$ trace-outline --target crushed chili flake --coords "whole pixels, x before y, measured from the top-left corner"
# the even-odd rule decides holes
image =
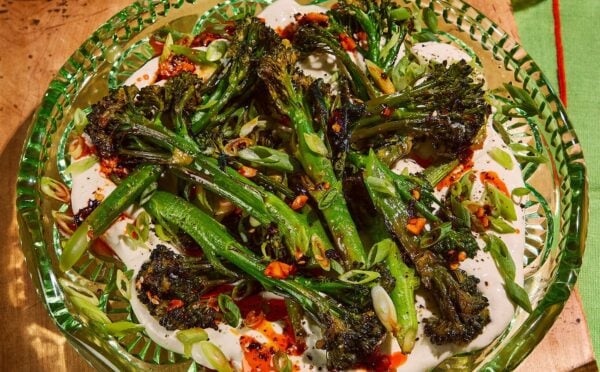
[[[169,301],[167,311],[171,311],[182,307],[184,306],[184,302],[182,300],[176,299],[174,299]]]
[[[258,171],[254,168],[246,166],[242,166],[238,171],[238,173],[247,178],[251,178],[256,176],[257,172]]]
[[[168,79],[179,75],[184,72],[189,72],[194,73],[196,69],[196,65],[186,57],[182,55],[171,55],[167,60],[160,63],[157,74],[157,81]]]
[[[381,112],[381,116],[385,117],[383,118],[387,118],[391,117],[395,110],[388,106],[385,106]],[[385,74],[382,74],[382,78],[383,76]]]
[[[285,279],[291,275],[295,270],[294,266],[286,264],[282,262],[278,261],[271,261],[264,271],[264,274],[269,277],[276,279]]]
[[[209,45],[212,41],[223,38],[222,35],[216,34],[218,33],[213,33],[208,31],[204,31],[196,36],[191,43],[192,48],[193,47],[199,47],[197,46],[205,47]]]
[[[414,199],[419,200],[421,195],[419,190],[416,188],[412,190],[411,191],[411,195],[412,195]]]
[[[410,232],[415,235],[419,235],[421,233],[427,222],[428,221],[424,218],[420,217],[416,218],[413,218],[409,219],[407,226],[406,224],[406,229]]]
[[[356,43],[351,37],[344,33],[340,33],[342,34],[339,34],[338,38],[342,47],[347,51],[352,52],[356,50]]]
[[[119,160],[116,156],[111,158],[105,158],[101,159],[100,166],[100,170],[106,177],[110,177],[111,175],[115,175],[120,178],[126,177],[129,173],[128,169],[124,167],[119,163]]]
[[[308,200],[308,196],[301,194],[302,195],[298,195],[294,200],[291,205],[291,208],[295,210],[301,209],[306,203]]]
[[[485,171],[480,173],[480,179],[483,184],[489,183],[496,187],[498,189],[507,196],[510,197],[510,194],[506,185],[499,176],[496,172],[490,171]]]
[[[474,164],[472,157],[473,153],[471,151],[470,155],[464,158],[461,163],[440,182],[435,186],[438,191],[444,188],[449,186],[460,179],[463,175],[473,168]]]

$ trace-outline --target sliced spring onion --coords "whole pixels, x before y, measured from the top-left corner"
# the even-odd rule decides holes
[[[231,295],[232,299],[238,301],[250,295],[256,291],[257,287],[256,282],[253,280],[246,279],[242,279],[235,285],[232,291]]]
[[[64,291],[72,297],[78,297],[90,303],[91,305],[96,306],[100,303],[96,295],[89,289],[84,287],[64,278],[59,278],[58,280],[62,287]]]
[[[132,238],[131,236],[125,234],[120,236],[120,238],[127,247],[132,250],[135,251],[139,249],[144,249],[149,250],[150,248],[148,245],[141,241],[137,239]]]
[[[392,19],[398,21],[408,20],[411,16],[412,15],[409,9],[401,7],[391,10],[389,14]]]
[[[88,124],[87,115],[85,111],[79,108],[77,108],[74,113],[73,118],[74,125],[73,130],[74,134],[78,135],[82,134],[84,129],[87,125]]]
[[[531,97],[529,93],[523,89],[510,84],[504,83],[504,87],[512,98],[515,104],[513,105],[507,105],[503,110],[503,114],[510,116],[533,116],[539,114],[538,107],[535,102]],[[511,108],[517,108],[521,110],[525,115],[517,115],[511,114]]]
[[[266,122],[265,120],[259,120],[259,116],[257,116],[252,119],[246,123],[242,125],[242,126],[239,133],[240,137],[246,137],[251,133],[253,132],[255,128],[259,128],[261,129],[265,128]]]
[[[173,38],[171,34],[169,33],[166,37],[161,55],[159,59],[159,63],[162,63],[168,60],[170,56],[171,52],[171,48],[174,44]]]
[[[204,356],[208,361],[211,366],[218,372],[232,372],[234,371],[226,357],[220,349],[212,343],[208,341],[200,341],[200,347]]]
[[[265,167],[285,172],[292,172],[294,168],[289,156],[286,152],[269,148],[270,147],[258,146],[252,146],[238,151],[237,155],[241,158],[247,161],[261,165]]]
[[[352,284],[365,284],[375,280],[379,278],[380,274],[374,271],[361,270],[355,269],[356,270],[351,270],[339,276],[339,280]]]
[[[195,49],[190,48],[183,45],[173,44],[170,48],[171,52],[176,55],[182,55],[190,59],[193,63],[200,64],[206,64],[210,61],[207,60],[206,52],[201,50]]]
[[[430,8],[425,8],[422,13],[422,17],[424,22],[427,26],[427,27],[431,32],[436,33],[438,32],[438,21],[436,13]]]
[[[393,184],[388,180],[372,176],[368,176],[365,181],[374,191],[392,196],[396,196],[396,190]]]
[[[512,301],[519,306],[528,312],[528,313],[532,313],[532,306],[527,293],[522,287],[518,285],[513,281],[507,281],[504,285],[507,294]]]
[[[507,247],[503,241],[499,237],[490,234],[485,237],[486,243],[485,251],[490,252],[502,276],[508,281],[514,281],[516,274],[516,267],[514,262]]]
[[[331,185],[329,189],[324,192],[318,201],[318,209],[322,210],[330,207],[331,205],[342,191],[341,192],[342,184],[338,181]]]
[[[437,243],[443,239],[452,229],[452,223],[446,222],[441,224],[435,228],[429,231],[425,231],[420,238],[419,243],[420,248],[427,248]]]
[[[225,54],[228,48],[228,41],[220,39],[214,41],[210,43],[206,51],[206,59],[211,62],[216,62],[220,60]]]
[[[68,299],[77,309],[78,313],[85,316],[89,321],[93,321],[102,324],[107,324],[112,322],[105,313],[100,309],[86,299],[77,296],[73,296]]]
[[[73,227],[75,225],[73,216],[53,210],[51,214],[57,226],[59,231],[62,235],[66,237],[70,237],[74,232]]]
[[[139,204],[142,206],[149,200],[157,189],[158,185],[158,183],[156,182],[152,182],[151,184],[142,191]]]
[[[508,233],[512,233],[516,232],[516,229],[502,218],[498,218],[490,216],[488,216],[489,221],[491,226],[493,230],[499,233],[505,234]]]
[[[450,206],[453,213],[457,218],[461,220],[464,226],[470,228],[471,226],[471,213],[465,205],[468,201],[461,202],[457,197],[451,196],[450,199]]]
[[[386,329],[393,334],[398,330],[398,320],[396,310],[393,302],[391,298],[384,288],[379,285],[375,285],[371,290],[371,295],[374,309],[377,316]]]
[[[338,261],[331,259],[330,261],[331,269],[333,269],[333,271],[341,275],[345,273],[345,271],[343,267]]]
[[[486,195],[491,205],[498,213],[502,217],[509,221],[515,221],[517,218],[516,212],[513,201],[496,187],[490,183],[486,183]],[[493,213],[494,217],[497,215]]]
[[[142,331],[146,328],[139,324],[126,321],[120,321],[116,322],[103,325],[103,329],[109,334],[116,337],[121,337],[126,335]]]
[[[533,147],[532,146],[519,143],[512,143],[508,145],[512,149],[517,160],[524,162],[543,163],[547,162],[548,158],[543,154]]]
[[[376,264],[385,260],[392,250],[397,248],[395,244],[391,239],[385,239],[378,242],[372,246],[369,252],[367,260],[367,268],[369,268]]]
[[[240,310],[231,297],[222,293],[218,295],[218,304],[220,309],[223,314],[224,320],[231,326],[236,328],[239,326],[241,319],[241,314]]]
[[[73,176],[79,174],[80,174],[89,169],[98,162],[97,158],[94,156],[89,156],[72,162],[65,170],[65,172]]]
[[[131,295],[130,286],[130,279],[123,271],[119,270],[117,270],[116,277],[116,285],[118,290],[123,297],[129,300]]]
[[[150,225],[152,221],[150,216],[147,212],[143,211],[136,217],[135,224],[136,229],[137,227],[137,232],[140,240],[144,242],[148,241],[149,235]]]
[[[385,60],[388,55],[392,49],[399,41],[401,36],[399,32],[395,32],[392,36],[382,49],[381,52],[380,57]]]
[[[43,176],[40,182],[40,187],[42,192],[46,195],[56,200],[60,201],[64,203],[69,203],[70,199],[70,192],[67,186],[60,182],[52,178]]]
[[[326,246],[318,235],[313,234],[311,238],[311,249],[313,257],[319,265],[323,270],[328,271],[331,269],[331,260],[327,257],[326,252]]]
[[[522,197],[527,195],[530,194],[530,190],[528,188],[524,187],[517,187],[519,188],[514,188],[511,193],[512,198],[517,197]]]
[[[321,138],[317,134],[313,133],[304,133],[304,139],[308,147],[311,151],[315,153],[323,156],[327,156],[329,152],[325,144]]]
[[[525,290],[514,282],[516,274],[516,268],[509,251],[504,242],[496,236],[492,235],[488,235],[483,238],[486,242],[485,251],[490,252],[500,273],[504,280],[504,288],[509,298],[516,304],[525,310],[530,313],[532,309],[531,303]]]
[[[198,328],[193,328],[185,330],[181,330],[176,333],[176,338],[183,344],[184,348],[184,354],[187,358],[191,356],[191,349],[194,344],[204,341],[208,340],[208,335],[204,329]]]
[[[155,226],[154,224],[154,229],[157,236],[160,240],[166,242],[171,241],[171,239],[165,232],[165,230],[162,225],[158,224],[156,224]]]
[[[488,155],[495,161],[504,168],[510,170],[512,170],[514,166],[511,156],[506,152],[500,148],[498,147],[494,147],[488,151]]]

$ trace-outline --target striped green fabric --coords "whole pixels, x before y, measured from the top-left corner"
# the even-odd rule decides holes
[[[587,247],[578,283],[590,329],[596,355],[600,357],[600,300],[599,296],[600,278],[600,177],[600,95],[600,36],[597,31],[600,12],[600,0],[560,0],[563,43],[566,69],[568,106],[567,111],[582,145],[588,169],[589,181],[590,214]],[[554,88],[558,91],[556,72],[555,46],[553,28],[552,1],[548,0],[515,12],[517,22],[522,44],[549,78]]]

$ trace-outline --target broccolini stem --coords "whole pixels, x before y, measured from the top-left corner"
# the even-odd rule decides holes
[[[415,290],[417,289],[419,281],[415,274],[414,269],[408,267],[402,258],[398,247],[395,243],[393,248],[386,258],[385,262],[391,274],[396,280],[395,286],[389,294],[395,307],[398,323],[398,328],[394,333],[403,353],[410,353],[414,347],[416,340],[418,329],[418,323],[415,300]],[[370,229],[371,234],[375,241],[380,241],[391,238],[384,221],[380,218],[376,218]]]
[[[94,240],[100,237],[125,209],[136,202],[142,194],[152,183],[156,182],[161,172],[161,167],[156,165],[142,165],[120,183],[98,206],[84,221],[67,241],[59,260],[60,269],[65,271],[71,268],[79,259],[90,246]]]
[[[136,133],[149,137],[156,141],[159,141],[172,150],[178,148],[194,157],[193,163],[188,166],[173,167],[176,174],[200,184],[210,191],[229,200],[264,224],[274,223],[279,227],[292,256],[298,258],[309,253],[312,237],[316,235],[327,250],[332,248],[333,246],[323,228],[318,227],[321,223],[318,219],[309,224],[302,215],[296,212],[275,195],[263,189],[231,168],[221,169],[216,160],[201,153],[200,149],[191,139],[171,133],[167,128],[161,127],[151,128],[134,126]]]
[[[317,153],[314,148],[314,144],[308,144],[309,138],[320,138],[314,131],[308,115],[304,110],[296,107],[290,107],[289,116],[295,128],[298,144],[298,157],[305,171],[316,185],[330,185],[328,190],[315,190],[310,192],[317,201],[338,248],[343,257],[344,263],[347,268],[351,268],[356,263],[363,265],[366,261],[366,254],[357,230],[347,207],[340,184],[335,175],[331,162],[322,154]]]
[[[173,194],[157,191],[147,203],[148,212],[155,218],[164,220],[171,224],[178,226],[198,243],[205,252],[210,251],[214,254],[220,256],[258,281],[268,290],[284,294],[296,301],[322,325],[327,324],[327,316],[341,316],[340,310],[331,304],[317,292],[303,286],[292,280],[271,278],[264,274],[266,266],[250,251],[238,243],[234,238],[229,235],[224,226],[199,209]]]

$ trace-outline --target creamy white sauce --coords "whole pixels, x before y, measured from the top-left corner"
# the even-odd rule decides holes
[[[474,259],[468,259],[459,266],[468,273],[474,275],[480,279],[478,288],[489,300],[490,322],[483,330],[482,334],[466,346],[446,345],[440,346],[432,344],[424,334],[422,319],[430,317],[431,313],[425,306],[425,298],[418,292],[416,298],[419,323],[419,339],[408,359],[398,370],[413,371],[427,370],[437,365],[446,358],[457,353],[481,349],[488,345],[507,328],[514,315],[515,307],[507,297],[503,286],[504,282],[490,254],[480,250]],[[511,171],[502,167],[486,153],[492,148],[499,147],[511,155],[511,151],[503,142],[499,134],[494,131],[491,120],[487,124],[487,135],[482,149],[474,152],[473,159],[475,172],[488,171],[495,171],[504,182],[509,190],[524,186],[518,164],[512,155],[514,167]],[[523,285],[523,268],[520,264],[524,253],[525,237],[525,223],[523,211],[519,206],[515,205],[517,220],[511,224],[520,232],[509,234],[502,234],[501,238],[506,244],[516,265],[516,283]],[[397,163],[394,170],[399,173],[407,167],[411,172],[418,172],[423,169],[412,160],[403,161]],[[484,186],[477,176],[473,186],[473,200],[479,200],[483,195]],[[390,351],[400,351],[395,339],[391,344]],[[446,189],[437,193],[439,197],[446,194]],[[479,246],[484,247],[484,242],[478,238]]]
[[[480,250],[475,259],[463,261],[461,268],[480,278],[479,288],[488,299],[491,321],[477,338],[466,347],[449,345],[441,346],[432,345],[424,335],[421,322],[419,328],[419,338],[407,361],[398,370],[417,371],[430,369],[455,353],[483,348],[493,341],[509,325],[516,307],[508,300],[503,287],[503,281],[490,255]],[[159,243],[174,249],[171,245],[160,241],[152,231],[147,249],[132,250],[121,239],[127,225],[141,209],[130,209],[101,236],[128,268],[134,270],[134,280],[141,267],[149,258],[150,250]],[[101,173],[98,163],[84,171],[73,175],[72,208],[74,213],[87,206],[89,199],[106,197],[116,186]],[[499,147],[512,154],[491,126],[490,120],[483,150],[476,151],[473,158],[475,171],[495,171],[505,183],[509,190],[524,186],[517,162],[513,157],[514,170],[506,170],[488,156],[487,151],[494,147]],[[236,329],[222,323],[217,330],[207,329],[210,341],[220,348],[236,369],[241,370],[243,357],[238,337],[245,334],[254,337],[260,342],[268,342],[263,334],[247,328]],[[150,338],[162,347],[179,353],[183,353],[183,345],[176,337],[176,331],[169,331],[162,327],[137,297],[137,292],[132,280],[131,287],[132,291],[131,300],[132,309]],[[260,15],[270,27],[283,27],[294,20],[294,13],[323,12],[324,8],[316,6],[301,6],[293,0],[279,0],[265,9]],[[433,61],[453,63],[462,60],[470,61],[471,57],[456,46],[428,41],[414,45],[412,51],[423,62]],[[321,329],[308,319],[304,325],[309,335],[307,342],[308,348],[304,355],[289,358],[303,370],[312,370],[316,367],[324,367],[326,363],[325,351],[315,349],[315,344],[321,337]],[[516,205],[517,219],[513,224],[520,232],[502,235],[516,264],[522,262],[525,239],[525,225],[523,211]],[[335,60],[332,56],[311,56],[300,64],[306,73],[318,78],[328,79],[336,69]],[[125,82],[140,87],[153,83],[153,79],[147,79],[143,76],[155,76],[159,60],[155,57]],[[394,170],[399,172],[406,168],[413,172],[421,171],[419,165],[410,160],[398,162]],[[432,314],[426,309],[424,297],[417,293],[417,304],[419,321]],[[201,365],[212,368],[197,345],[192,348],[192,358]],[[399,347],[393,337],[387,337],[383,350],[399,351]],[[516,283],[523,284],[523,267],[517,264]],[[474,187],[474,196],[482,194],[483,186],[477,177]],[[274,322],[273,326],[276,331],[281,332],[281,325]],[[363,63],[362,59],[355,56],[356,62]]]
[[[422,43],[418,43],[412,46],[411,50],[416,57],[418,58],[419,62],[425,64],[431,61],[441,63],[445,61],[449,64],[455,63],[464,60],[469,63],[472,58],[464,51],[453,45],[437,42],[424,42]]]

